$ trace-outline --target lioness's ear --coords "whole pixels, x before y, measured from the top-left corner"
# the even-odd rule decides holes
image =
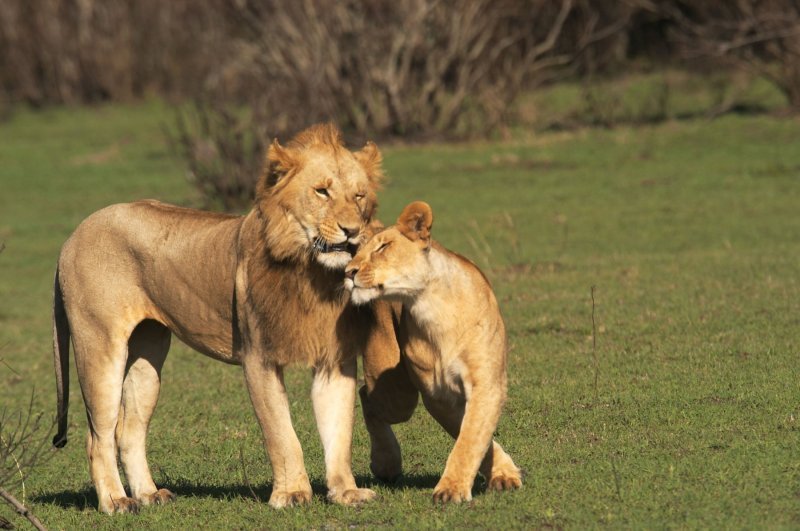
[[[376,145],[372,141],[368,141],[364,147],[360,151],[354,152],[354,156],[364,169],[373,185],[379,185],[384,176],[383,171],[381,166],[382,162],[382,155]]]
[[[398,218],[397,223],[399,230],[407,237],[413,241],[419,240],[429,244],[433,218],[431,207],[427,203],[420,201],[415,201],[406,206]]]
[[[269,188],[273,186],[285,176],[290,170],[296,166],[298,162],[291,150],[281,146],[276,138],[272,142],[267,151],[261,177],[259,181],[260,188]]]

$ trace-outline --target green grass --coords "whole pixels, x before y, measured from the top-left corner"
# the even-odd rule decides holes
[[[322,452],[310,409],[308,372],[294,369],[287,375],[295,425],[316,495],[309,507],[275,511],[266,505],[272,477],[239,368],[222,365],[175,343],[164,369],[162,396],[149,433],[149,456],[156,481],[180,495],[173,505],[146,509],[139,516],[97,514],[83,444],[86,422],[73,363],[69,443],[26,480],[26,501],[51,528],[211,528],[388,526],[434,528],[476,527],[793,528],[800,526],[800,368],[800,121],[759,115],[664,123],[656,126],[544,133],[506,142],[390,148],[384,151],[391,181],[381,195],[380,218],[390,223],[409,200],[426,199],[435,209],[434,238],[471,257],[487,271],[498,293],[509,331],[509,398],[496,436],[527,474],[523,490],[506,494],[484,493],[480,479],[471,504],[442,508],[431,506],[430,495],[452,443],[422,409],[396,430],[404,451],[406,478],[395,486],[374,485],[368,470],[368,440],[358,412],[352,463],[360,483],[376,487],[381,500],[364,508],[343,508],[325,503]],[[165,106],[155,104],[19,113],[0,127],[0,239],[7,247],[0,257],[0,355],[15,372],[0,363],[0,404],[11,410],[23,409],[35,387],[35,410],[54,413],[50,312],[53,267],[60,245],[82,218],[105,204],[148,197],[192,205],[198,200],[183,178],[183,166],[167,150],[160,127],[172,119]],[[596,286],[596,368],[592,349],[591,286]],[[3,505],[0,514],[25,526]],[[243,480],[243,467],[257,497]]]

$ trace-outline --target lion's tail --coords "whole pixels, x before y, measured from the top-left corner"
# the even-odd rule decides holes
[[[70,331],[67,316],[64,305],[63,296],[59,280],[59,272],[57,267],[55,275],[53,310],[53,346],[57,393],[57,418],[58,430],[52,442],[57,449],[65,446],[67,442],[67,416],[69,397],[69,351]]]

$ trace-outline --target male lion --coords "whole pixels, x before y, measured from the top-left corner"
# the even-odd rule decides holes
[[[270,506],[279,507],[310,502],[312,491],[303,463],[303,453],[291,422],[289,405],[283,379],[284,365],[301,362],[313,368],[312,403],[325,454],[328,498],[336,503],[354,504],[375,498],[373,490],[356,488],[350,462],[357,360],[371,327],[372,313],[348,304],[348,295],[341,287],[342,271],[364,238],[376,206],[376,190],[381,176],[381,154],[372,142],[356,153],[344,148],[339,130],[330,125],[316,125],[299,134],[284,148],[275,140],[269,148],[251,212],[241,217],[185,209],[150,200],[110,206],[86,218],[62,247],[56,271],[54,301],[54,351],[58,396],[58,433],[53,441],[58,448],[66,444],[69,339],[71,334],[79,379],[89,418],[87,452],[100,510],[107,513],[136,511],[139,506],[170,501],[175,495],[155,486],[146,461],[145,437],[159,393],[161,371],[172,333],[199,352],[222,361],[243,366],[246,383],[262,432],[274,475]],[[127,496],[118,473],[118,451],[132,495]]]
[[[406,421],[416,407],[418,390],[429,413],[457,440],[433,494],[434,501],[470,501],[473,482],[479,469],[487,479],[490,490],[510,490],[521,486],[520,471],[512,460],[492,438],[506,395],[506,334],[496,299],[487,280],[476,266],[461,256],[447,250],[430,239],[433,216],[429,205],[416,201],[406,207],[395,225],[379,232],[361,248],[345,270],[345,286],[351,293],[351,302],[361,305],[378,298],[399,301],[403,308],[393,307],[399,345],[392,351],[384,339],[378,349],[373,339],[364,361],[366,386],[361,389],[362,406],[372,445],[372,470],[377,476],[388,479],[401,473],[401,451],[389,424]],[[387,314],[385,306],[376,306],[384,324]]]

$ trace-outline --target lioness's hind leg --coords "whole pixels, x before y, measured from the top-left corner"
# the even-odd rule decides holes
[[[154,320],[145,320],[136,327],[128,342],[128,358],[116,435],[120,458],[133,498],[142,505],[159,504],[174,500],[174,494],[166,489],[157,489],[151,475],[146,456],[146,438],[150,419],[156,407],[160,389],[160,373],[170,345],[171,332],[164,326]]]
[[[138,504],[126,495],[118,472],[115,436],[121,398],[127,348],[125,336],[115,337],[111,334],[92,328],[90,323],[83,324],[74,316],[69,324],[76,333],[74,339],[76,365],[87,411],[89,430],[87,440],[87,452],[90,463],[90,473],[97,493],[99,510],[106,513],[125,512],[137,512]]]

